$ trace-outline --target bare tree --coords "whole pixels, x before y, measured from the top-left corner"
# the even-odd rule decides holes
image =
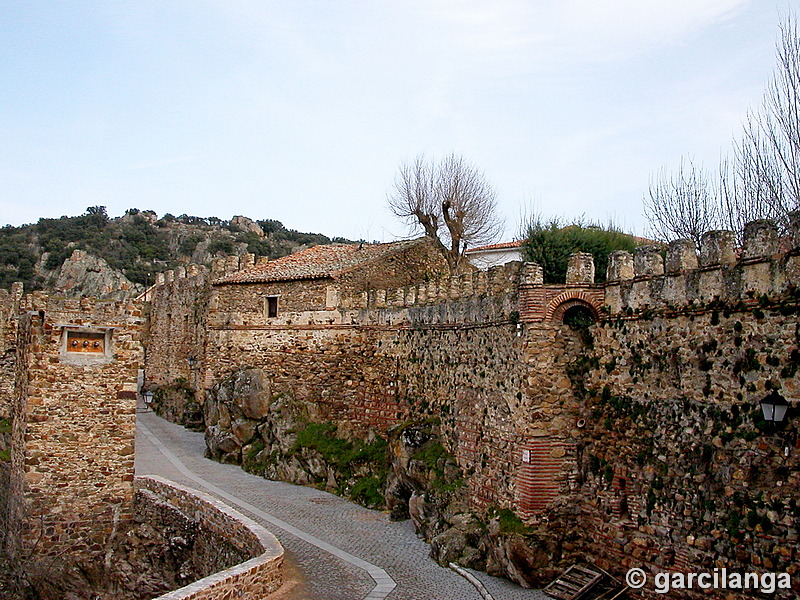
[[[776,45],[777,66],[759,107],[748,112],[740,139],[734,142],[731,159],[723,158],[716,178],[691,163],[682,162],[678,173],[671,174],[663,170],[650,183],[649,195],[644,197],[644,211],[656,235],[665,241],[682,237],[697,239],[704,230],[722,227],[741,233],[745,223],[757,219],[770,218],[785,227],[788,223],[788,213],[800,207],[800,36],[796,17],[790,15],[780,27],[780,36]]]
[[[746,154],[740,155],[737,147],[733,160],[725,157],[720,161],[719,178],[720,227],[735,232],[740,243],[745,224],[756,219],[772,219],[779,220],[772,209],[773,205],[764,194],[766,187],[759,183],[759,171],[764,172],[765,164],[761,164],[765,154],[753,152],[753,148],[740,147]]]
[[[776,48],[777,66],[758,110],[751,110],[745,120],[742,138],[734,147],[734,178],[739,188],[734,190],[738,208],[743,208],[755,218],[773,218],[780,224],[786,224],[788,213],[800,207],[800,40],[796,18],[790,16],[781,27],[781,34]]]
[[[693,239],[699,248],[700,237],[704,232],[717,228],[720,223],[720,217],[717,187],[711,175],[701,167],[696,166],[691,158],[682,158],[678,171],[674,173],[662,168],[656,177],[651,177],[648,194],[644,198],[644,212],[657,238],[663,241],[669,241],[675,239]]]
[[[451,273],[457,273],[462,266],[465,249],[494,241],[502,230],[502,221],[498,218],[496,210],[496,193],[482,172],[459,156],[452,154],[437,162],[426,160],[424,156],[417,157],[413,163],[403,163],[395,179],[393,189],[388,196],[389,207],[396,216],[408,224],[413,231],[421,230],[432,239],[447,262]]]

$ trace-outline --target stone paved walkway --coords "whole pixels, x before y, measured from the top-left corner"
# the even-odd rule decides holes
[[[136,475],[155,474],[212,494],[260,522],[279,538],[285,548],[289,572],[303,575],[281,593],[281,600],[362,600],[382,598],[389,600],[480,600],[480,595],[466,580],[448,569],[441,567],[428,557],[429,547],[415,535],[410,521],[392,523],[384,513],[369,510],[322,491],[264,479],[247,473],[234,465],[225,465],[203,458],[205,446],[202,433],[192,432],[164,420],[152,413],[140,413],[136,442]],[[544,593],[524,589],[504,580],[473,572],[497,600],[546,600]]]

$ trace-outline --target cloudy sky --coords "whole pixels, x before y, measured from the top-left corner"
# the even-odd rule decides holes
[[[385,197],[401,161],[456,152],[481,168],[496,188],[509,239],[517,232],[520,215],[531,212],[616,222],[636,233],[647,234],[640,204],[651,174],[686,154],[712,168],[727,149],[749,107],[757,105],[772,71],[778,24],[800,0],[436,0],[324,2],[320,0],[62,1],[4,0],[0,16],[0,224],[34,223],[41,216],[81,215],[88,206],[105,205],[113,217],[132,207],[164,213],[280,220],[289,228],[357,239],[389,240],[407,233],[387,210]]]

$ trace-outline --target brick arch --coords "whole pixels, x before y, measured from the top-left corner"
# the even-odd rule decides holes
[[[551,321],[561,321],[566,311],[575,306],[582,306],[588,308],[591,312],[595,320],[599,320],[600,316],[600,310],[596,303],[596,299],[586,292],[580,291],[567,291],[553,298],[548,304],[545,314],[545,319]]]

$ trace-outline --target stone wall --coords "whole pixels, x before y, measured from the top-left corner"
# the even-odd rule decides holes
[[[212,497],[157,477],[136,478],[137,500],[137,517],[160,529],[181,529],[188,521],[195,529],[192,562],[193,570],[203,573],[205,577],[188,585],[158,597],[158,600],[195,600],[233,597],[256,600],[265,597],[278,589],[283,581],[283,548],[276,538],[261,526]]]
[[[181,379],[196,389],[201,387],[199,380],[199,367],[204,357],[208,308],[211,291],[208,284],[210,275],[207,269],[197,267],[188,272],[182,270],[182,277],[174,278],[167,284],[155,286],[148,292],[148,311],[146,345],[144,361],[148,382],[165,385]]]
[[[760,222],[747,226],[743,249],[736,250],[729,232],[709,232],[699,252],[686,240],[669,245],[665,261],[657,247],[612,256],[606,285],[594,285],[588,257],[578,254],[563,286],[543,286],[540,267],[520,264],[387,290],[369,290],[345,298],[329,310],[288,312],[268,320],[247,298],[247,285],[218,291],[207,321],[202,387],[207,388],[251,367],[265,372],[269,399],[290,395],[313,409],[314,416],[361,435],[372,429],[382,433],[410,419],[438,418],[447,448],[458,460],[474,509],[510,508],[552,541],[550,555],[555,565],[588,557],[617,574],[634,565],[656,570],[712,568],[790,570],[797,564],[800,509],[796,413],[782,429],[773,431],[758,418],[758,402],[773,388],[791,400],[797,398],[800,357],[799,313],[800,257],[797,251],[798,234],[780,241],[772,224]],[[236,437],[227,458],[236,462],[263,417],[211,412],[207,425],[226,430]],[[597,324],[576,331],[564,323],[572,309],[584,311]]]
[[[18,284],[13,284],[11,292],[0,290],[0,419],[9,418],[14,390],[16,355],[16,342],[17,320],[22,293],[22,286]]]
[[[779,429],[764,423],[758,403],[774,388],[790,399],[796,398],[798,338],[797,304],[792,302],[792,314],[780,314],[789,308],[711,310],[669,317],[610,319],[593,329],[593,348],[572,362],[574,382],[584,403],[585,427],[575,441],[579,456],[576,493],[564,499],[552,514],[578,507],[579,516],[564,511],[582,524],[577,535],[571,523],[560,523],[572,532],[572,543],[611,569],[630,566],[681,571],[724,567],[731,571],[762,570],[793,573],[797,583],[800,467],[796,417]]]
[[[800,528],[800,452],[796,406],[800,360],[799,275],[797,251],[782,253],[774,225],[758,222],[747,226],[743,249],[734,253],[733,236],[726,232],[707,233],[699,255],[691,242],[679,241],[668,246],[665,262],[654,248],[642,248],[633,256],[618,254],[611,263],[606,291],[606,311],[599,324],[591,329],[592,343],[572,358],[569,369],[576,395],[584,405],[584,412],[572,414],[586,424],[574,441],[578,456],[575,493],[561,499],[549,513],[554,528],[576,548],[618,573],[633,565],[655,571],[693,571],[727,567],[729,572],[787,572],[792,574],[795,590],[777,594],[780,598],[794,598],[800,586],[798,532]],[[777,427],[764,421],[758,403],[774,389],[794,403],[787,422]]]
[[[16,405],[12,413],[13,442],[11,452],[12,469],[21,478],[12,484],[12,497],[22,496],[20,541],[23,547],[41,556],[54,555],[67,551],[77,560],[90,560],[102,555],[117,523],[130,520],[133,500],[133,472],[137,370],[141,361],[140,331],[142,318],[138,306],[116,302],[96,302],[92,299],[60,300],[36,292],[22,299],[17,349]]]
[[[3,424],[0,434],[3,454],[0,463],[0,527],[2,535],[3,548],[13,554],[19,551],[23,518],[23,481],[24,463],[22,455],[12,450],[24,443],[24,419],[17,417],[21,414],[24,398],[23,391],[27,382],[27,372],[17,368],[18,363],[26,360],[29,345],[19,342],[26,341],[28,328],[20,325],[18,316],[22,293],[22,287],[15,284],[10,295],[2,296],[3,306],[3,348],[2,369],[0,373],[0,387],[2,391],[1,409]]]

